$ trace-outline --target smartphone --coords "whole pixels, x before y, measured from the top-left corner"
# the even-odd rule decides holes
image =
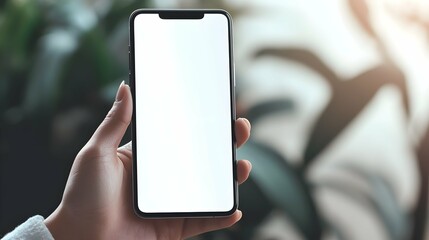
[[[237,208],[237,188],[234,128],[235,118],[234,81],[231,16],[225,11],[221,10],[135,10],[130,17],[130,84],[133,96],[134,112],[132,124],[133,156],[133,177],[134,207],[137,214],[143,217],[206,217],[231,215]]]

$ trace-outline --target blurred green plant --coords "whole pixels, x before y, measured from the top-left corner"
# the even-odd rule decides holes
[[[92,90],[99,89],[102,91],[94,93],[103,97],[104,89],[119,82],[118,79],[127,79],[128,65],[127,51],[128,39],[127,23],[129,14],[134,10],[148,5],[146,1],[103,1],[97,5],[97,1],[69,0],[54,1],[13,0],[5,2],[4,7],[0,12],[0,65],[1,79],[0,110],[3,121],[16,117],[37,116],[42,119],[48,116],[65,102],[69,104],[77,99],[75,90],[80,89]],[[88,97],[86,93],[80,92],[80,97]],[[109,91],[109,99],[113,94]]]
[[[252,141],[248,141],[242,148],[238,150],[237,157],[240,159],[251,159],[253,167],[251,178],[253,182],[270,201],[272,207],[283,211],[291,220],[306,239],[318,239],[322,234],[322,221],[311,193],[311,188],[299,170],[287,163],[289,162],[273,149],[265,145]],[[242,190],[240,198],[249,201],[253,201],[253,196]],[[244,204],[243,211],[251,214],[252,208],[246,209]],[[239,225],[248,225],[245,218]],[[257,206],[261,204],[253,204]],[[253,230],[258,229],[253,227]]]
[[[356,177],[365,183],[366,188],[358,187],[345,181],[338,181],[330,180],[320,181],[315,184],[315,187],[320,188],[327,188],[341,194],[346,197],[351,201],[359,204],[365,208],[369,208],[371,212],[375,213],[384,226],[389,239],[398,240],[407,239],[410,233],[410,219],[406,212],[403,211],[399,205],[389,182],[381,176],[377,174],[349,164],[350,165],[343,165],[335,166],[336,170],[343,171],[352,176]]]
[[[106,0],[102,1],[82,0],[9,0],[0,2],[0,150],[1,178],[15,183],[13,187],[6,184],[1,185],[2,196],[0,206],[0,231],[5,232],[11,229],[26,217],[35,212],[45,214],[52,210],[53,205],[60,197],[62,188],[73,159],[85,139],[89,137],[96,126],[98,121],[102,119],[114,96],[119,82],[128,78],[128,17],[133,10],[148,6],[147,0],[132,0],[122,1]],[[50,196],[48,201],[34,196],[32,207],[24,203],[28,194],[17,189],[27,189],[48,182],[50,187],[39,195]],[[16,172],[23,174],[34,181],[25,183]],[[52,195],[52,189],[59,189]],[[22,152],[22,144],[27,148]],[[55,175],[56,181],[51,180]]]

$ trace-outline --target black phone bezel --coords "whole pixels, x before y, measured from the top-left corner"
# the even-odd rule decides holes
[[[235,107],[235,74],[233,58],[232,20],[230,14],[224,10],[218,9],[197,9],[167,9],[163,10],[155,9],[138,9],[131,14],[129,20],[129,81],[131,90],[133,97],[133,112],[131,128],[132,138],[133,168],[132,172],[133,206],[135,213],[139,216],[145,218],[184,218],[207,217],[223,217],[232,215],[238,209],[238,194],[236,148],[235,127],[236,114]],[[136,106],[135,83],[134,30],[134,19],[140,14],[155,14],[159,14],[161,19],[202,19],[205,14],[222,14],[227,18],[228,24],[229,59],[230,77],[229,81],[230,87],[231,120],[232,152],[232,158],[233,180],[234,204],[230,210],[222,212],[162,212],[150,213],[141,211],[138,206],[137,181],[137,156],[136,147],[137,143],[135,129],[136,131],[136,116],[135,112]]]

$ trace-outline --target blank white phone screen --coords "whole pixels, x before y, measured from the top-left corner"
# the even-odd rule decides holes
[[[137,164],[137,203],[140,211],[148,213],[197,212],[223,212],[232,210],[234,203],[233,152],[231,99],[229,37],[228,20],[225,15],[206,13],[202,19],[161,19],[158,14],[138,14],[134,20],[136,124],[135,124]]]

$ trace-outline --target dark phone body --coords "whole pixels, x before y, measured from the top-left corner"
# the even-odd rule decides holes
[[[228,216],[236,211],[238,204],[238,188],[236,178],[235,140],[234,135],[235,114],[234,76],[231,17],[224,10],[137,10],[130,15],[130,84],[133,96],[133,105],[134,109],[132,126],[133,150],[133,196],[135,212],[140,216],[149,218],[178,217],[203,217]],[[206,69],[213,74],[201,78],[202,83],[207,77],[209,87],[197,81],[189,83],[187,79],[192,79],[193,73],[188,71],[202,71]],[[170,122],[163,120],[169,116],[175,118],[179,114],[183,124],[177,125],[178,129],[185,128],[185,132],[173,128],[168,131],[164,129]],[[173,60],[167,68],[155,63],[170,60],[174,56],[186,56],[177,61]],[[167,153],[169,150],[180,153],[184,150],[185,154],[176,154],[177,158],[173,163]],[[190,139],[189,144],[176,136],[194,132],[197,137],[191,135],[183,138]],[[205,129],[203,125],[210,121],[208,128],[215,128],[206,136],[201,136]],[[164,85],[171,94],[160,97],[156,94],[149,98],[153,92],[162,94]],[[172,76],[165,73],[174,68],[179,77],[183,68],[183,78]],[[186,106],[181,106],[172,99],[177,95],[177,99],[183,98]],[[195,145],[197,139],[208,144],[193,148],[189,145]],[[189,51],[200,55],[199,59],[193,59],[187,55]],[[209,76],[223,72],[216,83]],[[168,138],[177,138],[175,142],[160,146]],[[212,19],[210,24],[199,26],[199,21]],[[203,41],[204,35],[212,35],[206,40],[211,42],[210,46]],[[190,114],[180,114],[184,111],[175,112],[180,108],[187,109]],[[222,46],[215,51],[210,49],[218,44]],[[135,20],[142,15],[147,18],[143,21]],[[187,128],[183,126],[195,120],[194,124]],[[206,188],[197,183],[207,181]],[[168,40],[170,34],[179,40]],[[160,164],[163,160],[167,162],[164,169]],[[158,43],[166,39],[170,42],[158,45]],[[213,154],[221,157],[208,160]],[[185,53],[178,53],[185,48],[190,48]],[[186,95],[195,95],[191,100],[187,99]],[[212,106],[208,112],[203,109],[207,106]],[[147,59],[146,56],[153,56],[154,61]],[[170,23],[179,25],[171,27],[166,26]],[[170,82],[157,83],[169,78]],[[182,181],[183,185],[170,186]],[[189,147],[176,147],[182,143]],[[214,150],[219,144],[225,147]],[[204,156],[200,158],[190,157],[194,155]],[[183,44],[178,43],[184,35]],[[217,138],[218,142],[213,142],[211,138]],[[179,189],[182,194],[173,193]],[[219,35],[226,36],[215,40]],[[145,113],[144,117],[140,116],[141,111]],[[145,39],[153,37],[152,42]],[[211,64],[201,65],[203,61]],[[177,31],[183,28],[183,34]],[[143,37],[138,37],[140,30]],[[161,55],[165,58],[156,60]],[[159,140],[159,135],[166,137]],[[210,54],[199,54],[205,51]],[[139,103],[144,97],[146,101]],[[204,118],[204,114],[212,116]],[[140,134],[142,128],[147,129]],[[189,150],[200,152],[195,154]],[[193,29],[194,24],[199,30]],[[206,34],[198,33],[204,30]],[[187,105],[192,105],[189,111]],[[188,61],[192,66],[188,68]],[[178,90],[184,88],[183,93]],[[137,64],[142,61],[146,64]],[[211,29],[220,33],[216,34]],[[217,105],[217,100],[222,107]],[[160,107],[156,106],[160,101]],[[153,171],[147,169],[153,167]],[[140,53],[136,53],[137,48]],[[174,108],[169,107],[174,104]]]

